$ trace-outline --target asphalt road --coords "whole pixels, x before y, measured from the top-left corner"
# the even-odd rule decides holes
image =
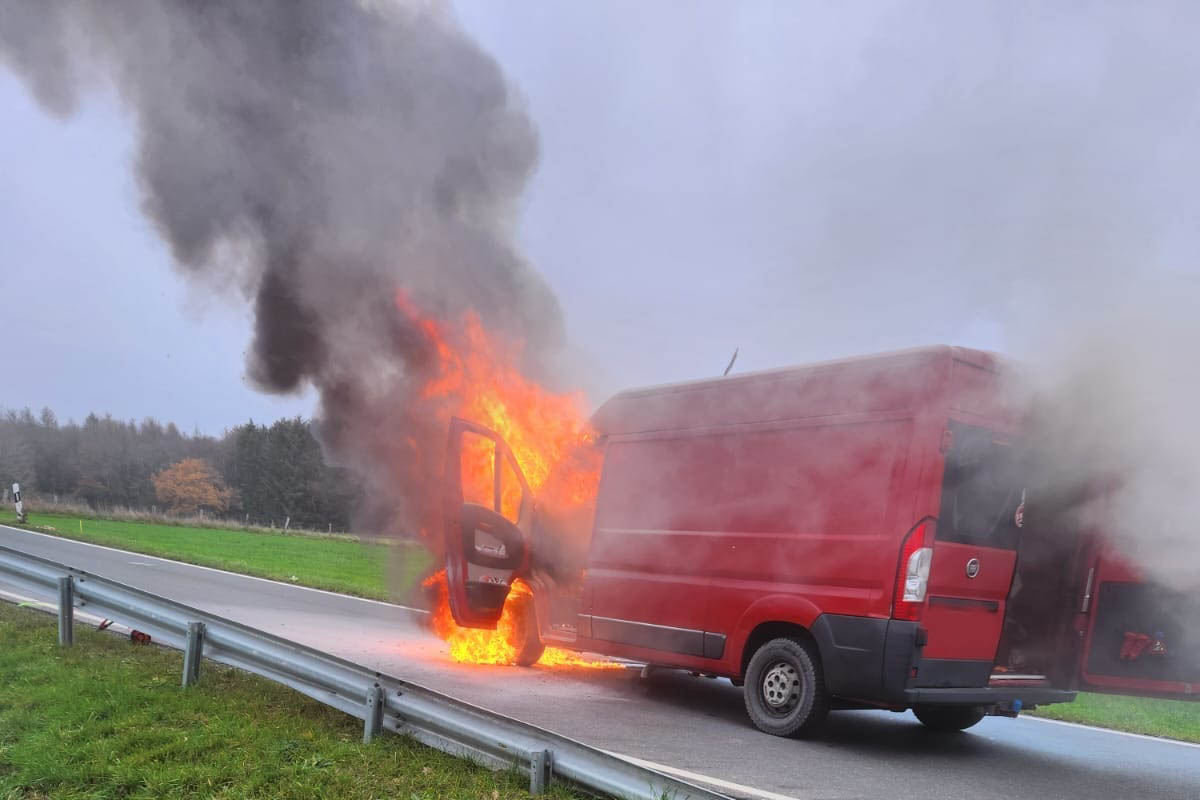
[[[588,743],[704,781],[736,797],[824,799],[899,798],[1094,799],[1200,798],[1200,747],[1033,719],[989,718],[962,735],[939,735],[924,730],[909,713],[850,711],[832,713],[823,737],[807,741],[784,740],[759,733],[745,718],[741,691],[727,682],[668,672],[641,679],[636,671],[467,666],[450,662],[443,644],[423,629],[420,615],[399,607],[1,527],[0,543],[86,570],[270,631]]]

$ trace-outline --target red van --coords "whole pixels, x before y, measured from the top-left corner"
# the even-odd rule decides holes
[[[935,347],[625,392],[606,402],[593,416],[604,464],[580,564],[555,571],[561,544],[540,529],[538,507],[507,448],[494,433],[464,420],[452,422],[448,452],[447,577],[452,611],[460,625],[494,628],[512,581],[519,576],[533,589],[532,658],[544,643],[720,676],[745,685],[745,705],[754,725],[775,735],[802,735],[817,726],[831,707],[911,708],[926,726],[951,730],[967,728],[988,714],[1014,716],[1023,708],[1073,700],[1077,689],[1195,699],[1200,688],[1200,602],[1150,583],[1103,545],[1096,532],[1072,530],[1054,511],[1068,500],[1040,495],[1022,447],[1019,419],[1003,402],[1000,361],[990,354],[960,348]],[[493,505],[465,503],[455,468],[470,435],[493,440],[497,467]]]

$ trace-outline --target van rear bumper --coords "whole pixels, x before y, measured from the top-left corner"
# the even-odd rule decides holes
[[[983,687],[981,688],[919,688],[909,689],[904,692],[907,704],[912,706],[921,705],[968,705],[993,706],[1011,710],[1017,700],[1020,704],[1017,708],[1027,708],[1037,705],[1044,705],[1074,701],[1077,692],[1043,687]]]
[[[990,661],[924,659],[925,633],[916,622],[842,615],[824,614],[816,619],[810,628],[822,656],[827,689],[833,696],[894,708],[910,707],[916,705],[979,705],[1002,710],[1012,710],[1015,702],[1020,701],[1018,707],[1074,701],[1076,692],[1044,686],[988,686],[992,665]]]

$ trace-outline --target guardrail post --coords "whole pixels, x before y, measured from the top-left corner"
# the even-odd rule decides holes
[[[73,581],[72,576],[58,577],[58,640],[60,646],[69,646],[73,644]]]
[[[530,752],[530,795],[538,795],[544,793],[549,785],[552,771],[553,759],[553,750],[547,750],[534,751]]]
[[[186,688],[197,683],[199,679],[205,626],[200,622],[189,622],[187,626],[187,635],[183,663],[182,686]]]
[[[377,684],[367,690],[363,740],[364,744],[370,743],[376,734],[382,732],[382,726],[384,702],[384,690]]]

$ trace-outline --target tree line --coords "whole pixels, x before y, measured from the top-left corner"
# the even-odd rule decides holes
[[[174,424],[147,419],[139,423],[90,414],[80,423],[61,424],[49,408],[36,415],[29,408],[0,412],[0,488],[7,490],[17,481],[30,499],[82,501],[95,510],[122,507],[191,513],[198,511],[254,524],[348,530],[361,499],[362,486],[348,471],[326,464],[310,422],[301,418],[281,419],[268,426],[249,421],[215,436],[182,433]]]

